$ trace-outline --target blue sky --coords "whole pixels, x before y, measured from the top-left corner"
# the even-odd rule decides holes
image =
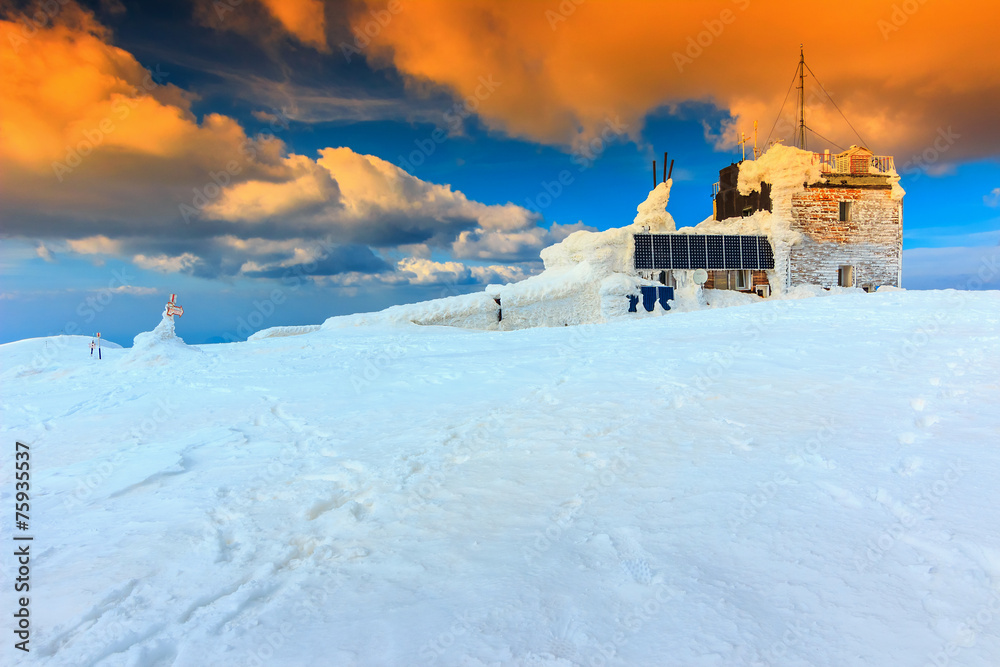
[[[630,223],[652,184],[651,160],[675,159],[670,211],[679,226],[695,224],[711,214],[711,187],[720,169],[739,159],[738,150],[717,140],[736,117],[731,106],[707,96],[673,99],[621,114],[611,104],[577,122],[580,141],[558,142],[535,130],[531,96],[499,113],[484,107],[455,121],[464,93],[453,86],[411,77],[402,61],[387,64],[372,51],[347,60],[335,46],[348,37],[359,3],[323,3],[326,49],[315,47],[315,34],[297,34],[247,0],[245,17],[220,27],[188,3],[80,5],[49,18],[12,57],[23,65],[34,47],[74,59],[72,37],[85,35],[88,49],[107,53],[131,92],[137,131],[117,130],[63,181],[29,170],[27,152],[5,159],[2,254],[0,342],[77,330],[128,345],[134,335],[155,325],[168,294],[177,293],[185,311],[177,330],[190,343],[237,339],[266,326],[320,323],[329,316],[482,289],[485,283],[539,271],[538,250],[578,227],[605,229]],[[894,151],[904,187],[904,285],[910,289],[1000,287],[996,270],[983,286],[973,280],[983,266],[995,265],[1000,243],[1000,165],[991,138],[957,127],[928,169],[912,169],[913,156],[930,147],[945,126],[926,124],[909,140],[869,138],[876,153]],[[221,195],[187,224],[176,211],[211,180],[213,154],[229,150],[234,127],[257,142],[255,156],[226,179],[233,192]],[[39,100],[45,78],[63,74],[54,55],[48,70],[13,78],[26,108]],[[355,184],[355,174],[379,165],[377,157],[406,171],[387,177],[395,203],[386,203],[369,180]],[[89,90],[60,101],[84,118],[89,106],[116,99],[112,88],[103,101]],[[46,110],[30,109],[8,125],[42,146],[47,138],[28,121]],[[822,133],[843,145],[857,142],[846,124],[830,121]],[[337,157],[332,179],[318,168],[323,148],[350,148]],[[71,119],[45,130],[66,138],[86,126]],[[151,147],[148,140],[159,123],[171,123],[171,139]],[[781,53],[782,81],[793,71],[798,52]],[[161,80],[144,92],[138,67],[156,72]],[[8,29],[23,30],[24,20],[8,7]],[[164,110],[185,109],[185,121],[162,120]],[[769,127],[781,105],[773,104],[759,125]],[[600,146],[584,166],[580,145]],[[417,212],[408,209],[407,196],[429,201]],[[322,261],[314,265],[316,243],[326,243]],[[809,111],[826,120],[833,111],[819,107]],[[500,91],[517,80],[498,74]],[[765,96],[780,101],[784,84]],[[811,136],[814,150],[832,147]],[[209,120],[211,114],[228,119],[224,127]],[[269,207],[267,215],[247,213]]]

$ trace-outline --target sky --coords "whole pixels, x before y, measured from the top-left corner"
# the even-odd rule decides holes
[[[601,230],[629,224],[652,185],[651,160],[674,162],[670,212],[681,227],[711,216],[711,189],[720,169],[740,159],[739,136],[758,122],[758,141],[794,143],[794,78],[801,44],[805,52],[807,148],[819,151],[863,144],[879,155],[893,155],[905,189],[903,286],[912,289],[1000,289],[1000,50],[992,48],[1000,7],[992,2],[843,0],[837,3],[741,1],[223,0],[187,2],[0,2],[0,342],[61,333],[101,334],[124,345],[155,325],[171,292],[186,310],[176,329],[189,344],[235,340],[269,326],[322,323],[327,317],[473,291],[540,272],[539,250],[580,229]]]

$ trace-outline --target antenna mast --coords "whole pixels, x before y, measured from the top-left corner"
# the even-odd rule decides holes
[[[802,44],[800,44],[800,52],[799,75],[800,80],[799,91],[800,100],[799,103],[800,108],[799,129],[799,147],[804,150],[806,149],[804,114],[804,54]]]

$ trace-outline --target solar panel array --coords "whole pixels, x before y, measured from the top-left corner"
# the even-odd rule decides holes
[[[772,247],[765,236],[658,234],[635,234],[634,238],[635,246],[635,269],[742,269],[757,270],[774,268],[774,256]]]

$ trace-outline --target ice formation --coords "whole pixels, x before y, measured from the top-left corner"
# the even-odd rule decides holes
[[[166,364],[175,359],[185,355],[202,353],[200,349],[187,345],[175,332],[173,316],[167,314],[165,309],[161,320],[152,331],[140,333],[134,338],[132,347],[122,359],[120,363],[127,365],[139,363],[155,365]]]

